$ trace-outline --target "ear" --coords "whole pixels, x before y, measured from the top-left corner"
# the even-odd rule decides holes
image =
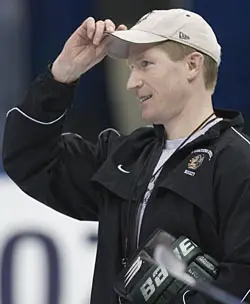
[[[202,72],[203,68],[204,61],[204,57],[201,53],[197,52],[193,52],[186,56],[187,68],[187,77],[189,82],[190,82],[197,78],[198,75]]]

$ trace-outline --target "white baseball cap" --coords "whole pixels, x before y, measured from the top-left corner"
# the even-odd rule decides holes
[[[187,45],[206,54],[214,59],[219,67],[221,59],[221,48],[218,42],[215,34],[210,25],[199,15],[190,11],[182,9],[170,9],[168,10],[155,10],[145,15],[129,30],[117,31],[110,34],[109,33],[108,56],[119,59],[124,59],[128,58],[129,52],[129,46],[131,43],[140,44],[162,42],[169,40],[175,41],[179,43]]]

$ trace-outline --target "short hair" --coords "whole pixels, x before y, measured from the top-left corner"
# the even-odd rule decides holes
[[[204,57],[204,65],[203,72],[205,88],[213,93],[215,89],[217,81],[218,75],[218,66],[215,60],[211,57],[204,53],[184,44],[169,40],[167,41],[159,44],[159,46],[165,50],[169,56],[171,60],[176,61],[182,60],[186,56],[193,52],[197,51],[201,53]]]

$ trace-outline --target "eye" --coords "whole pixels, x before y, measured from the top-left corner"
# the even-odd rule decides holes
[[[150,62],[146,60],[142,60],[141,63],[141,67],[145,68],[149,66],[150,64]]]

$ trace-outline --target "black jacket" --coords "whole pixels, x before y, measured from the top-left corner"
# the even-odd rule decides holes
[[[27,92],[23,102],[8,113],[5,130],[3,148],[3,164],[8,175],[27,194],[50,207],[71,217],[81,220],[99,221],[98,245],[92,293],[92,304],[108,303],[113,304],[119,303],[112,287],[113,283],[117,275],[122,268],[126,239],[128,235],[128,258],[135,251],[135,226],[138,206],[160,155],[165,141],[162,126],[140,128],[128,136],[122,136],[112,130],[101,133],[95,146],[74,134],[62,134],[65,113],[72,103],[75,86],[60,84],[53,79],[49,71],[36,79]],[[225,118],[201,136],[173,155],[167,162],[159,177],[144,214],[140,238],[140,243],[144,242],[155,229],[162,228],[176,237],[186,235],[199,245],[202,249],[220,262],[220,274],[216,284],[222,288],[242,298],[250,287],[250,143],[248,138],[239,131],[243,123],[241,115],[235,112],[217,110],[217,116]],[[199,303],[211,301],[197,294],[190,301]],[[202,155],[202,160],[197,164],[193,158],[198,155]]]

